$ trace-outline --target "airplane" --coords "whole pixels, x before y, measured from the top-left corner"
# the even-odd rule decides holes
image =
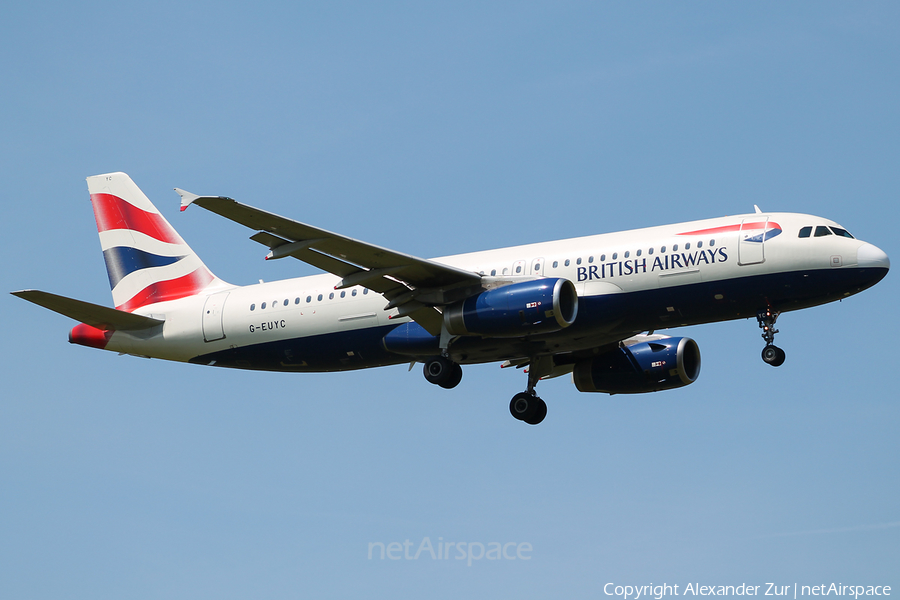
[[[546,417],[547,405],[534,391],[540,380],[570,374],[578,391],[626,394],[660,391],[690,385],[700,376],[700,346],[692,339],[655,333],[661,329],[755,317],[765,342],[761,359],[776,367],[785,362],[785,352],[774,344],[778,315],[843,299],[875,285],[889,273],[890,258],[876,246],[857,239],[834,221],[806,214],[762,212],[757,206],[754,213],[427,259],[419,258],[334,233],[221,197],[196,195],[177,188],[183,211],[193,204],[255,230],[250,239],[268,248],[267,260],[294,257],[327,273],[246,286],[231,285],[215,276],[130,178],[120,171],[87,178],[115,309],[33,289],[11,293],[80,322],[69,333],[70,343],[139,356],[228,368],[298,372],[331,372],[421,362],[426,380],[447,390],[460,384],[463,365],[497,362],[526,371],[528,387],[510,400],[511,415],[534,426]]]

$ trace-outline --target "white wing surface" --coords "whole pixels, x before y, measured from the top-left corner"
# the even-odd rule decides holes
[[[442,321],[441,306],[466,297],[482,289],[480,274],[381,247],[334,233],[243,204],[226,197],[197,196],[176,188],[182,199],[181,211],[194,204],[257,231],[250,239],[270,248],[267,260],[290,256],[341,277],[337,289],[360,285],[383,294],[389,301],[387,308],[397,308],[400,316],[409,316],[434,335],[440,335]]]

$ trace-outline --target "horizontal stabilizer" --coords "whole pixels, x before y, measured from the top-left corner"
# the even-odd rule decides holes
[[[65,297],[37,290],[21,290],[11,294],[100,330],[108,331],[113,330],[123,331],[132,330],[143,330],[162,325],[165,321]]]

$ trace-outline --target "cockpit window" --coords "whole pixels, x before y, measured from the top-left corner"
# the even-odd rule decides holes
[[[799,238],[806,238],[810,237],[812,230],[812,226],[808,226],[801,228],[799,232]]]
[[[815,232],[815,237],[822,237],[832,235],[831,231],[825,226],[817,226]]]
[[[852,239],[855,238],[846,230],[841,228],[835,227],[830,227],[831,231],[833,231],[835,235]]]

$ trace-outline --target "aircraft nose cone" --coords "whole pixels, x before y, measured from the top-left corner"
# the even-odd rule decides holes
[[[868,268],[879,268],[890,269],[890,260],[886,253],[879,248],[869,243],[864,243],[858,250],[857,263],[859,267]]]

